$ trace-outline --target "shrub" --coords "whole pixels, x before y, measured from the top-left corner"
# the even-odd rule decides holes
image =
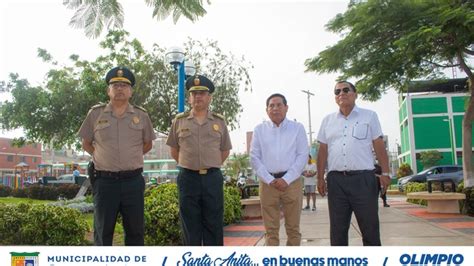
[[[11,195],[12,189],[8,186],[0,185],[0,197],[7,197]]]
[[[148,189],[145,194],[145,245],[181,245],[181,232],[179,222],[179,208],[177,184],[164,184]]]
[[[397,178],[399,178],[413,174],[413,172],[409,164],[405,163],[402,163],[397,171]]]
[[[461,212],[470,216],[474,216],[474,188],[472,187],[465,188],[464,185],[464,181],[463,181],[458,185],[457,192],[465,193],[464,194],[466,195],[466,199],[464,201],[460,201],[461,203]]]
[[[11,196],[18,198],[25,198],[29,197],[27,195],[28,188],[16,188],[11,191]]]
[[[28,197],[29,198],[33,199],[48,200],[57,200],[59,195],[58,193],[58,189],[56,187],[52,186],[45,186],[37,184],[29,186],[27,191]]]
[[[78,211],[71,209],[54,206],[23,204],[13,205],[0,204],[0,245],[82,245],[86,244],[85,234],[89,229],[86,221]]]
[[[417,192],[427,191],[427,183],[408,182],[406,186],[406,193]],[[411,202],[412,203],[426,206],[427,205],[427,201],[426,200],[414,199],[407,199],[407,202]]]
[[[164,184],[147,189],[145,193],[145,245],[182,245],[181,232],[179,217],[179,205],[177,184]],[[224,223],[227,224],[240,220],[241,214],[240,193],[237,187],[230,187],[226,186],[224,189]]]
[[[76,184],[62,184],[58,186],[56,186],[59,197],[62,197],[66,199],[73,199],[77,194],[80,188],[80,186]]]
[[[241,218],[241,209],[240,198],[241,200],[240,190],[236,187],[225,186],[224,189],[224,224],[230,224],[240,220]]]

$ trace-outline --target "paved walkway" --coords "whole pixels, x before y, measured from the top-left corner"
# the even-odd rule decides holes
[[[407,203],[405,196],[390,195],[388,201],[391,207],[384,208],[380,202],[379,214],[381,225],[382,244],[386,246],[474,246],[474,217],[458,214],[436,214],[428,213],[425,207],[418,205]],[[302,211],[301,217],[302,245],[307,246],[329,246],[329,217],[327,205],[327,199],[318,197],[317,202],[317,211]],[[226,246],[237,246],[241,245],[248,246],[256,245],[260,246],[264,244],[263,238],[264,230],[262,220],[245,220],[243,222],[225,227],[224,242]],[[361,235],[354,216],[349,233],[349,242],[353,247],[362,245]],[[283,224],[280,231],[281,245],[286,244],[286,236]]]

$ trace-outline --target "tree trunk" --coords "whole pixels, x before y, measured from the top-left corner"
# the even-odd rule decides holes
[[[464,187],[466,188],[474,186],[474,182],[473,167],[474,169],[472,146],[472,123],[474,120],[474,75],[473,73],[464,60],[462,52],[457,52],[457,58],[461,68],[468,76],[468,91],[470,94],[469,102],[465,113],[462,125],[463,129],[462,133],[463,137],[462,147],[463,165]]]
[[[474,186],[474,176],[473,172],[474,164],[472,150],[472,123],[474,119],[474,76],[471,74],[468,81],[470,94],[469,103],[464,116],[463,123],[463,140],[462,144],[463,164],[464,186],[465,188]]]

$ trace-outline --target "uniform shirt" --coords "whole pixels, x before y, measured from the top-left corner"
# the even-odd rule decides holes
[[[270,173],[288,172],[282,177],[288,185],[299,178],[307,162],[309,151],[305,130],[302,124],[285,118],[281,123],[279,127],[275,125],[272,121],[266,121],[256,126],[253,133],[250,155],[251,163],[253,168],[256,172],[258,177],[264,182],[268,184],[272,182],[274,178]]]
[[[317,141],[328,145],[328,171],[367,170],[374,169],[373,142],[374,140],[383,135],[379,121],[376,113],[372,111],[355,106],[347,118],[340,111],[327,115],[323,120],[318,134]]]
[[[173,121],[166,144],[171,147],[178,149],[179,153],[178,166],[189,169],[194,170],[213,168],[220,168],[222,163],[222,152],[232,149],[229,133],[225,122],[221,116],[208,111],[207,117],[201,126],[191,112],[179,114]]]
[[[107,171],[121,171],[138,169],[143,167],[143,146],[145,142],[150,142],[156,138],[149,116],[146,112],[129,104],[124,114],[121,118],[114,116],[112,109],[111,102],[105,106],[98,106],[94,107],[90,110],[79,131],[79,136],[88,141],[92,141],[94,149],[93,159],[96,170]]]
[[[315,185],[317,184],[316,179],[316,174],[315,176],[309,177],[303,176],[304,180],[304,185]],[[316,173],[316,165],[312,163],[308,164],[307,163],[303,171],[311,171],[315,173]]]

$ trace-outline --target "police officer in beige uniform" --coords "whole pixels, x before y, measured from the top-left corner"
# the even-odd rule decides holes
[[[192,108],[189,112],[185,112],[177,115],[173,122],[167,141],[172,156],[178,163],[179,173],[178,180],[181,225],[184,235],[184,244],[195,246],[205,245],[218,246],[223,246],[223,178],[220,168],[222,164],[228,156],[232,147],[228,130],[223,116],[207,110],[212,99],[211,95],[215,88],[212,82],[204,76],[196,75],[187,79],[186,88],[189,92],[188,101]]]
[[[129,101],[135,81],[133,73],[125,67],[115,67],[107,73],[105,80],[108,85],[107,93],[110,99],[109,103],[97,105],[91,108],[79,131],[84,150],[92,155],[96,172],[93,186],[94,208],[94,244],[100,246],[112,245],[114,229],[118,213],[122,215],[125,238],[125,245],[144,245],[144,191],[145,185],[143,175],[143,155],[152,149],[152,142],[156,137],[149,117],[144,109],[131,105]]]

